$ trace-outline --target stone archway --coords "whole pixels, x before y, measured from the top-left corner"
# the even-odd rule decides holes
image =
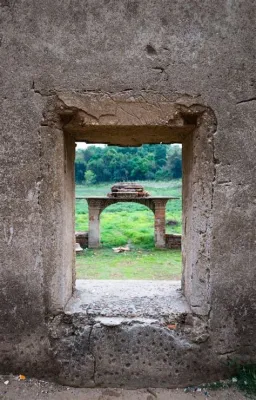
[[[115,198],[117,199],[106,197],[76,197],[79,199],[86,199],[88,204],[89,218],[88,247],[91,248],[98,248],[100,245],[100,215],[104,209],[113,204],[121,202],[133,202],[138,203],[144,205],[153,211],[154,217],[154,227],[155,247],[160,248],[166,248],[165,229],[165,219],[166,205],[169,200],[173,200],[177,198],[163,196],[159,197],[151,197],[141,198],[136,197],[132,198]]]

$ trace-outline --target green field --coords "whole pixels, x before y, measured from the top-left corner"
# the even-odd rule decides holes
[[[118,203],[110,206],[102,212],[100,225],[101,231],[101,244],[102,248],[97,250],[86,250],[81,254],[77,256],[77,277],[91,279],[179,279],[181,271],[181,252],[176,250],[156,250],[154,247],[154,216],[151,210],[142,205],[130,202],[131,203]],[[166,212],[166,222],[172,221],[171,225],[166,226],[166,233],[181,233],[181,180],[173,180],[169,182],[141,182],[150,195],[179,197],[179,200],[173,200],[168,202]],[[110,190],[111,184],[100,184],[91,186],[81,185],[76,186],[76,196],[105,196]],[[88,231],[88,208],[86,200],[76,200],[76,231]],[[116,254],[111,248],[127,244],[128,243],[132,251],[126,253]]]
[[[79,254],[76,261],[77,267],[77,279],[84,279],[158,279],[173,280],[180,279],[181,269],[181,252],[178,250],[158,250],[154,249],[150,250],[132,250],[131,252],[119,253],[114,253],[112,249],[96,249],[98,250],[86,249],[83,254]]]

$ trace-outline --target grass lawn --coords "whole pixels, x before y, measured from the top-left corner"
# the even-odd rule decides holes
[[[77,278],[100,279],[179,279],[181,271],[181,255],[179,250],[156,250],[154,247],[154,216],[151,210],[144,206],[139,204],[130,202],[131,203],[118,203],[108,207],[102,212],[100,225],[101,233],[100,237],[102,249],[96,250],[86,250],[82,254],[77,256]],[[173,180],[169,182],[140,182],[151,195],[164,196],[179,197],[179,200],[168,201],[166,211],[166,221],[175,221],[175,225],[166,225],[166,233],[181,233],[181,219],[182,215],[181,202],[181,180]],[[110,192],[111,184],[90,185],[78,185],[76,188],[76,196],[103,196]],[[86,200],[76,200],[76,231],[88,231],[88,208]],[[118,254],[114,253],[111,248],[127,244],[128,242],[132,250],[131,252]]]
[[[181,271],[181,252],[178,250],[158,250],[154,249],[150,250],[134,250],[130,252],[120,253],[114,253],[112,249],[88,249],[84,251],[84,254],[77,255],[77,279],[134,279],[155,280],[153,279],[173,280],[180,279]]]

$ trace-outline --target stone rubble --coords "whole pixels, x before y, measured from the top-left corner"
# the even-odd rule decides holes
[[[127,198],[131,197],[133,198],[137,196],[138,197],[148,197],[149,193],[148,192],[144,190],[143,186],[139,184],[131,182],[120,182],[122,183],[117,183],[112,186],[110,191],[112,192],[108,193],[108,197],[117,198]]]

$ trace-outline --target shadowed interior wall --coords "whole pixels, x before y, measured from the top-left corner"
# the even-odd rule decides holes
[[[46,305],[48,312],[58,313],[65,305],[71,296],[74,277],[74,239],[74,168],[75,146],[74,140],[67,135],[63,134],[62,130],[56,127],[49,129],[49,127],[44,126],[40,128],[42,155],[41,161],[42,165],[42,181],[40,202],[43,222],[42,229],[42,246],[41,250],[44,255],[43,263],[44,267],[45,290],[46,288],[45,299]]]
[[[213,114],[210,112],[204,114],[201,118],[197,128],[192,135],[185,139],[182,148],[183,172],[183,190],[182,194],[183,210],[182,220],[183,238],[182,243],[183,269],[182,286],[187,299],[192,309],[196,314],[205,315],[209,314],[211,301],[210,294],[210,274],[211,266],[209,252],[212,245],[212,238],[211,234],[213,209],[212,204],[214,192],[215,178],[214,139],[213,135],[216,131],[216,120]]]

